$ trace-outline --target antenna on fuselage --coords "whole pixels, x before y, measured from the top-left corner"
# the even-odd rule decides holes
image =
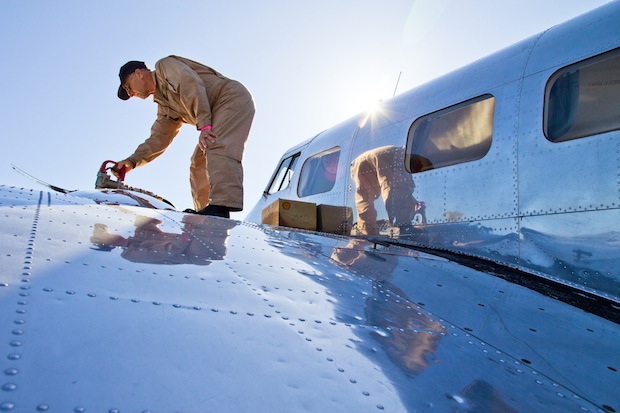
[[[398,86],[402,73],[402,72],[403,71],[399,72],[399,74],[396,84],[393,94],[393,98],[395,96]]]

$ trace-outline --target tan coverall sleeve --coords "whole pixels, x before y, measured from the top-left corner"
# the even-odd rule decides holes
[[[158,116],[151,129],[151,135],[144,143],[140,144],[132,155],[127,158],[133,162],[136,168],[153,160],[162,154],[166,150],[178,133],[183,123],[179,120],[174,120],[165,115],[162,110],[158,107]]]
[[[197,73],[186,64],[174,58],[171,57],[160,60],[156,67],[157,77],[165,81],[160,87],[166,88],[169,99],[172,98],[184,109],[184,113],[190,114],[196,121],[197,130],[211,124],[211,110],[210,103],[208,99],[206,86]]]

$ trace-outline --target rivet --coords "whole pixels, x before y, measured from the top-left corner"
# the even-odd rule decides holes
[[[3,385],[2,388],[3,391],[13,391],[17,389],[17,385],[13,383],[7,383]]]
[[[0,410],[4,411],[8,411],[12,410],[15,406],[15,404],[10,402],[5,402],[1,404],[0,405]]]
[[[20,372],[17,369],[13,368],[9,368],[4,371],[5,375],[10,376],[14,376],[18,374]]]
[[[48,411],[49,409],[49,405],[45,404],[41,404],[37,406],[37,411]]]

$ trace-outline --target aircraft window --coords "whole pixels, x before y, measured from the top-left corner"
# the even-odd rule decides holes
[[[278,167],[277,171],[272,180],[268,190],[265,192],[269,195],[287,188],[291,182],[294,172],[295,165],[296,165],[301,153],[299,152],[295,154],[282,160],[282,161]]]
[[[298,196],[303,197],[330,191],[333,187],[335,183],[340,153],[340,148],[336,147],[331,149],[310,157],[305,161],[300,173],[300,181],[298,189]]]
[[[410,173],[415,173],[476,160],[484,157],[491,147],[495,101],[494,97],[490,95],[484,95],[479,97],[424,116],[415,120],[409,129],[405,159],[406,168]]]
[[[618,109],[618,103],[620,99],[620,48],[595,57],[585,60],[562,69],[553,75],[547,85],[544,116],[544,129],[546,138],[553,142],[560,142],[584,137],[620,129],[620,113]]]

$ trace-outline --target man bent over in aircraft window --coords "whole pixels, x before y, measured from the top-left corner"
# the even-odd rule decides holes
[[[414,214],[414,207],[416,203],[413,193],[415,186],[412,176],[404,168],[404,157],[405,151],[404,147],[384,146],[364,152],[353,161],[351,168],[352,177],[356,185],[356,191],[355,200],[358,217],[357,228],[358,233],[362,235],[378,235],[380,230],[377,220],[377,212],[374,205],[375,200],[382,196],[388,215],[389,225],[397,227],[411,224]]]

